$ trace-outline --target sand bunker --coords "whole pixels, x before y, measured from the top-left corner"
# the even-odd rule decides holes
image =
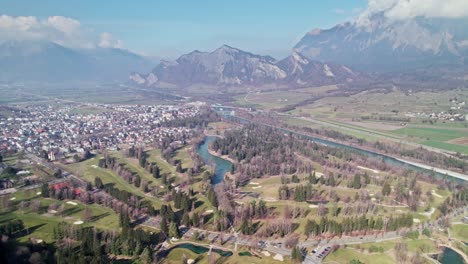
[[[373,169],[361,166],[357,166],[357,168],[365,170],[371,171],[375,173],[380,173],[380,171],[378,170]]]
[[[75,205],[79,205],[75,202],[69,201],[65,203],[68,203],[66,204],[77,206]]]
[[[438,194],[437,194],[435,190],[432,190],[431,194],[432,192],[432,196],[433,195],[439,198],[443,198],[443,196],[442,196]]]
[[[259,185],[259,183],[257,182],[251,182],[248,184],[255,185]]]
[[[268,257],[272,255],[267,251],[263,251],[261,252],[264,256]]]
[[[96,169],[97,168],[99,167],[96,165],[91,165],[91,167]]]
[[[415,223],[419,223],[422,221],[419,219],[413,218],[413,222]]]
[[[77,221],[76,221],[72,224],[79,225],[80,225],[84,223],[83,221],[79,220]]]
[[[9,199],[11,201],[16,200],[16,197],[13,197]]]
[[[279,261],[284,261],[284,259],[282,255],[278,254],[277,254],[272,258]]]
[[[36,195],[41,195],[43,193],[41,192],[37,192]]]
[[[318,208],[318,205],[309,205],[309,208]]]
[[[213,213],[215,211],[211,209],[210,210],[206,210],[205,213]]]
[[[252,189],[258,189],[263,187],[261,186],[254,186],[256,187],[252,187]]]

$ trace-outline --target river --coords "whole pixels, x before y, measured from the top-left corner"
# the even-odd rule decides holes
[[[220,158],[209,153],[208,149],[209,145],[217,138],[214,136],[207,136],[202,144],[198,147],[197,152],[203,159],[206,164],[214,167],[215,169],[214,174],[211,180],[212,184],[216,184],[221,183],[224,179],[224,175],[231,170],[232,164],[230,161]]]
[[[458,173],[436,168],[423,164],[396,158],[356,147],[343,144],[307,135],[302,133],[261,123],[256,124],[272,127],[286,133],[292,133],[307,139],[330,147],[343,148],[363,154],[369,157],[378,158],[382,159],[386,163],[390,165],[404,167],[404,168],[414,170],[425,173],[429,175],[434,175],[438,178],[443,178],[449,176],[451,179],[459,181],[468,181],[468,176]],[[216,136],[207,136],[202,144],[198,147],[197,152],[204,160],[206,164],[214,166],[215,170],[212,180],[212,184],[218,184],[224,180],[224,175],[231,170],[232,164],[230,161],[221,158],[210,154],[208,150],[209,144],[215,140]],[[230,118],[239,121],[244,124],[251,123],[251,121],[246,119],[230,116]]]
[[[376,158],[380,158],[386,163],[391,165],[403,167],[407,169],[415,170],[421,172],[431,175],[433,174],[439,178],[443,178],[447,176],[454,180],[461,181],[468,181],[468,176],[463,174],[446,170],[433,167],[423,164],[402,159],[396,158],[375,152],[367,150],[361,148],[327,140],[311,136],[295,131],[278,127],[271,125],[257,122],[253,122],[256,124],[270,127],[281,131],[285,133],[291,133],[313,141],[327,146],[347,149],[358,152],[367,156]],[[254,123],[247,119],[235,116],[225,116],[225,117],[244,124]]]

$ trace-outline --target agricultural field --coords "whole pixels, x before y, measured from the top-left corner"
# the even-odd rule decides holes
[[[415,126],[410,126],[392,131],[392,133],[399,135],[403,135],[405,139],[417,142],[421,144],[426,145],[432,147],[443,149],[455,152],[459,152],[464,154],[468,154],[468,142],[467,138],[468,132],[468,128],[442,128],[440,127],[434,128]]]
[[[468,101],[468,92],[463,90],[454,90],[441,93],[422,92],[414,93],[406,93],[396,90],[387,94],[378,93],[370,91],[347,97],[327,97],[310,104],[301,106],[288,112],[291,116],[283,118],[287,124],[312,127],[319,124],[323,127],[339,131],[343,133],[373,141],[389,139],[394,141],[403,140],[445,150],[468,154],[468,121],[431,120],[431,122],[419,117],[408,118],[407,114],[416,113],[431,113],[448,112],[454,104],[450,102],[450,98],[457,98],[459,102]],[[461,109],[456,111],[467,114],[466,110]]]

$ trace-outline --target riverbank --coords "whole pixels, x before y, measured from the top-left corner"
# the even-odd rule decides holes
[[[277,129],[281,131],[293,133],[297,135],[305,137],[317,143],[327,145],[334,147],[342,147],[352,149],[359,151],[368,155],[375,155],[383,157],[410,166],[422,169],[430,172],[432,171],[438,173],[442,177],[446,175],[451,177],[465,181],[468,181],[468,175],[453,171],[430,166],[421,163],[400,158],[396,157],[392,155],[381,153],[379,151],[361,146],[331,139],[315,135],[310,135],[306,133],[296,131],[291,129],[279,127],[272,125],[264,123],[259,122],[255,122],[247,119],[236,116],[238,120],[250,123],[253,123]]]
[[[214,156],[228,161],[232,163],[233,164],[238,163],[226,155],[220,155],[216,152],[213,150],[211,150],[208,146],[208,153]]]
[[[468,181],[468,175],[463,174],[456,172],[438,168],[427,165],[420,163],[403,159],[397,158],[396,157],[394,158],[400,161],[411,165],[414,166],[426,169],[427,170],[431,170],[438,173],[448,175],[448,176],[464,180],[464,181]]]

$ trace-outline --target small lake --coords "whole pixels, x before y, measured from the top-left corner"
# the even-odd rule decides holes
[[[438,256],[438,261],[443,264],[463,264],[464,262],[462,257],[456,252],[449,248],[444,248],[444,249],[441,255]]]
[[[214,167],[215,169],[214,174],[211,180],[212,184],[217,184],[223,182],[225,174],[231,170],[232,164],[230,161],[220,158],[209,153],[208,149],[209,145],[217,138],[214,136],[207,136],[202,144],[198,147],[197,152],[203,159],[206,164]]]
[[[163,257],[168,256],[171,250],[178,248],[187,249],[197,254],[203,254],[208,252],[209,248],[204,246],[200,246],[189,243],[183,243],[173,247],[169,250],[165,252]],[[223,257],[228,257],[233,255],[234,254],[230,251],[226,251],[219,249],[213,248],[212,251],[218,254]]]

